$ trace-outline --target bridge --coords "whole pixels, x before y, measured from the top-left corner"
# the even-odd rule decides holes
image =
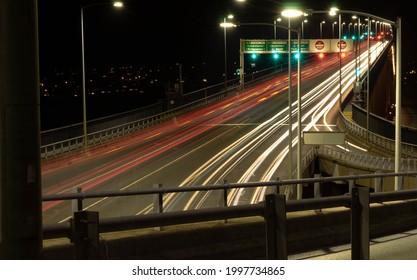
[[[342,167],[355,166],[355,170],[361,172],[365,170],[368,174],[370,170],[389,172],[394,170],[394,162],[393,158],[379,156],[379,153],[370,154],[369,152],[362,152],[348,153],[344,150],[338,150],[333,147],[326,146],[322,146],[318,148],[305,147],[309,151],[305,153],[303,166],[307,169],[310,166],[314,159],[319,158],[333,162],[335,161],[340,165],[339,169],[341,173]],[[144,219],[149,219],[150,212],[157,211],[168,213],[175,212],[175,208],[171,208],[169,201],[172,196],[170,192],[170,188],[160,184],[155,184],[155,180],[152,185],[150,180],[150,186],[154,185],[156,189],[155,190],[149,189],[133,191],[124,191],[122,195],[119,190],[112,193],[108,192],[103,193],[100,197],[101,199],[113,196],[120,196],[124,195],[128,196],[139,195],[152,194],[156,195],[155,199],[158,203],[154,204],[150,203],[147,207],[148,210],[146,210],[148,214],[144,216]],[[158,115],[150,117],[150,120],[145,118],[140,120],[138,123],[142,124],[146,124],[146,127],[150,126],[149,123],[152,123],[152,119],[154,119],[157,124],[163,119],[162,125],[170,122],[182,122],[178,117],[187,115],[186,111],[191,107],[192,120],[195,120],[197,115],[206,115],[203,113],[193,114],[196,109],[194,108],[200,108],[200,112],[212,111],[211,104],[215,104],[219,108],[225,107],[230,109],[230,106],[224,105],[226,103],[220,103],[224,100],[228,100],[227,96],[220,99],[217,95],[213,95],[212,99],[216,101],[211,101],[207,99],[199,100],[204,105],[194,104],[190,105],[188,104],[183,107],[175,109],[174,112],[162,113],[162,116]],[[199,189],[194,189],[188,185],[183,187],[182,193],[193,189],[195,193],[205,194],[211,191],[211,197],[205,201],[212,204],[201,208],[219,207],[219,205],[228,206],[232,205],[233,197],[236,197],[235,190],[243,189],[245,193],[249,193],[248,189],[244,187],[244,183],[238,187],[232,187],[232,184],[220,183],[221,184],[212,186],[205,184]],[[367,134],[365,129],[359,125],[353,125],[356,123],[352,121],[353,114],[349,114],[350,110],[352,110],[352,103],[353,97],[347,98],[346,97],[343,102],[345,110],[339,112],[339,119],[343,120],[340,124],[341,129],[351,130],[350,135],[353,135],[352,139],[357,141],[357,137]],[[65,196],[66,199],[78,199],[80,206],[79,210],[91,209],[89,205],[100,203],[100,200],[90,204],[90,202],[86,205],[82,205],[82,201],[87,201],[91,198],[97,198],[99,195],[86,192],[70,195]],[[389,151],[389,147],[393,147],[393,143],[394,141],[375,133],[370,133],[371,137],[369,137],[370,141],[369,145],[376,145],[379,143],[384,149]],[[68,212],[67,217],[63,216],[59,219],[62,221],[60,226],[51,226],[51,237],[56,236],[57,233],[61,231],[60,236],[66,236],[69,230],[69,225],[62,222],[71,219],[71,214]],[[140,218],[137,220],[132,218],[131,222],[122,219],[124,225],[132,224],[132,226],[124,229],[134,230],[145,224],[148,228],[153,226],[158,227],[156,223],[154,224],[142,221]],[[371,183],[370,187],[377,192],[392,190],[393,180],[384,180],[385,183],[382,183],[382,180],[379,180],[379,186],[375,185],[378,183]],[[218,258],[225,258],[222,254],[226,254],[230,257],[232,256],[237,257],[236,253],[223,248],[223,251],[217,251],[212,248],[206,248],[204,251],[206,257],[211,256],[208,252],[212,252]],[[174,254],[173,252],[167,253],[167,251],[162,250],[161,254],[149,255],[142,251],[141,256],[135,255],[130,257],[137,259],[140,258],[167,258],[167,254]],[[280,189],[282,193],[290,194],[293,188],[297,183],[290,183],[285,181],[280,184],[276,182],[272,183],[273,186],[281,185]],[[411,171],[415,170],[415,160],[411,158],[404,162],[403,167],[406,171]],[[413,188],[415,187],[414,178],[415,174],[409,173],[406,180],[407,184]],[[179,112],[175,121],[170,120],[166,121],[167,117],[163,114],[171,114],[175,115],[175,112]],[[98,139],[104,139],[106,144],[108,140],[104,137],[95,137],[93,132],[89,138],[92,143]],[[58,197],[54,195],[47,195],[44,197],[46,201],[57,201],[59,196]],[[130,124],[128,125],[123,125],[120,127],[127,127],[127,129],[141,126],[136,124]],[[408,153],[412,152],[413,145],[405,144],[408,149],[403,149]],[[297,239],[291,244],[304,244],[304,247],[308,239],[304,239],[304,243]],[[127,132],[123,132],[122,128],[113,130],[117,133],[124,134],[130,134]],[[162,230],[168,234],[179,234],[180,230],[177,230],[173,232]],[[100,211],[100,215],[105,219],[107,218],[112,219],[110,215],[106,217],[101,213],[106,213],[105,209],[104,211]],[[271,192],[271,188],[264,188],[265,190],[257,192],[266,193]],[[346,179],[337,177],[333,177],[333,180],[338,181],[342,180],[346,182]],[[111,135],[111,133],[99,131],[98,133],[104,135]],[[245,98],[245,93],[239,93],[238,98]],[[268,82],[263,82],[260,84],[264,87],[268,87]],[[362,183],[358,181],[356,182],[360,185],[367,185],[367,183],[363,183],[364,179],[362,179]],[[150,241],[144,241],[139,239],[134,242],[138,242],[149,243]],[[213,214],[216,218],[214,219],[222,220],[222,217]],[[192,213],[196,216],[205,216],[201,213]],[[236,91],[231,91],[232,97],[236,96]],[[71,250],[72,245],[68,245],[65,250]],[[108,226],[109,230],[114,231],[114,226]],[[287,171],[285,167],[281,172],[285,175]],[[182,219],[176,216],[171,218],[176,220],[180,220]],[[350,88],[350,92],[346,93],[346,96],[349,96],[349,93],[352,94],[352,88]],[[202,258],[202,255],[193,255],[196,258]],[[392,224],[388,226],[391,230],[395,228]],[[262,222],[258,221],[255,223],[259,227]],[[70,149],[74,149],[69,145],[63,145]],[[226,192],[221,193],[217,190],[222,189]],[[187,247],[186,245],[181,243],[181,248]],[[254,252],[246,249],[252,253],[252,257],[256,255]],[[186,202],[190,202],[189,196],[187,196]],[[314,244],[316,245],[320,244],[316,239]],[[260,254],[260,249],[257,247],[257,254]],[[271,183],[263,182],[264,185],[270,185]],[[323,238],[328,240],[328,236],[323,235]],[[395,219],[398,220],[403,218],[396,216]],[[261,199],[252,203],[257,203],[263,200]],[[176,130],[180,126],[182,125],[175,125]],[[144,127],[138,130],[146,131]],[[381,227],[378,232],[382,231],[382,224],[380,224]],[[57,153],[52,149],[49,150],[53,153]],[[249,90],[249,94],[253,94],[253,91]],[[177,259],[183,255],[176,255]],[[137,201],[137,199],[132,199],[129,201]],[[169,221],[165,226],[171,225]],[[360,106],[356,109],[360,112]],[[215,126],[211,122],[210,127]],[[338,127],[337,125],[332,127],[333,129]],[[52,157],[55,162],[55,157],[53,154]],[[164,227],[164,223],[158,225]],[[47,230],[44,235],[48,236]],[[295,250],[296,248],[291,247],[291,250]],[[107,257],[114,258],[114,255]],[[239,125],[246,127],[249,125]],[[174,188],[177,192],[179,188]],[[163,195],[166,199],[161,199]],[[240,250],[238,254],[243,254]],[[387,51],[384,55],[388,56]],[[224,92],[220,94],[227,95]],[[229,218],[236,216],[227,216]],[[389,50],[388,46],[385,50]],[[110,138],[114,138],[114,136],[110,136]],[[306,184],[306,182],[302,182],[302,184]],[[308,186],[305,188],[313,188]],[[101,227],[104,226],[100,222]],[[220,228],[224,230],[224,226]],[[244,104],[245,108],[248,105]],[[134,237],[130,236],[131,240]],[[258,240],[261,239],[258,235]],[[241,244],[241,249],[244,248]],[[271,90],[267,92],[270,94]],[[151,127],[158,127],[156,125]],[[316,194],[321,192],[319,190]],[[115,212],[114,210],[108,212]],[[193,253],[189,252],[192,256]],[[263,85],[267,83],[267,86]],[[354,146],[353,142],[351,146]],[[53,144],[52,147],[57,144]],[[335,169],[333,167],[329,169]],[[361,177],[355,177],[358,179]],[[84,191],[81,188],[80,191]],[[132,202],[128,203],[132,205]],[[193,208],[189,208],[188,211]],[[241,212],[245,214],[245,211]],[[305,220],[303,224],[306,224]],[[405,221],[404,224],[408,224]],[[260,86],[255,86],[256,88]],[[107,230],[101,229],[105,231]],[[171,246],[165,245],[169,247]]]
[[[207,221],[223,220],[228,227],[232,224],[228,219],[260,216],[266,194],[282,194],[290,202],[300,195],[304,198],[315,197],[317,202],[298,208],[310,211],[329,207],[328,201],[317,198],[323,193],[317,185],[313,194],[311,184],[325,182],[324,177],[313,180],[293,180],[296,168],[291,159],[291,151],[301,141],[295,136],[298,124],[289,125],[289,115],[297,116],[297,101],[287,106],[288,75],[283,72],[274,72],[241,91],[232,84],[223,91],[197,98],[197,94],[183,97],[195,100],[168,111],[139,118],[131,115],[118,116],[110,121],[99,121],[89,125],[88,148],[84,147],[76,126],[67,128],[64,136],[61,130],[42,133],[41,157],[43,198],[42,215],[45,257],[56,258],[61,254],[71,258],[72,245],[48,246],[59,237],[70,237],[81,252],[80,258],[86,257],[84,247],[77,242],[85,237],[69,234],[73,229],[82,226],[82,219],[97,226],[86,233],[95,235],[95,243],[87,244],[88,249],[99,247],[98,228],[123,229],[128,225],[143,223],[150,227],[170,226],[176,220],[186,223]],[[303,145],[303,173],[307,178],[324,169],[327,160],[338,165],[338,173],[342,172],[341,166],[355,166],[358,171],[363,164],[367,171],[393,171],[392,160],[386,155],[395,141],[358,125],[352,120],[363,118],[361,107],[352,103],[361,91],[355,93],[358,77],[354,72],[356,62],[367,71],[367,62],[372,58],[373,71],[377,71],[379,62],[389,60],[391,53],[391,41],[373,43],[370,52],[363,52],[357,58],[352,54],[345,58],[341,66],[337,55],[325,61],[307,61],[302,68],[302,97],[301,112],[303,131],[346,131],[351,138],[341,150],[325,145],[319,148]],[[408,173],[390,174],[391,178],[402,177],[405,189],[415,188],[415,160],[404,160],[402,167]],[[330,191],[343,193],[355,188],[346,182],[362,179],[369,181],[374,175],[364,178],[356,175],[348,178],[335,176],[331,179],[340,187],[332,187]],[[376,192],[390,192],[394,185],[382,179],[385,175],[376,174],[380,181],[371,186],[357,180],[356,185],[367,186]],[[340,209],[320,220],[325,223],[338,217],[348,217],[347,212]],[[256,231],[259,227],[259,221],[251,219],[248,224],[231,225],[235,231],[247,226]],[[346,197],[331,203],[332,207],[351,207],[354,203]],[[404,143],[404,151],[408,156],[415,153],[413,143]],[[171,217],[170,222],[153,222],[135,221],[134,216],[159,221]],[[367,149],[373,144],[385,150],[370,155]],[[226,212],[221,215],[209,213],[212,207]],[[33,181],[36,176],[30,167],[26,177]],[[366,134],[366,148],[356,139]],[[283,246],[272,246],[271,255],[276,257],[280,253],[273,250]],[[211,233],[202,225],[197,231]],[[125,246],[134,237],[121,240]],[[339,240],[346,240],[347,229]],[[406,193],[408,199],[414,199],[414,194]],[[79,213],[77,219],[72,215],[75,209]],[[178,247],[171,256],[178,257]],[[295,219],[294,227],[303,219]],[[180,212],[187,217],[177,216],[175,212]],[[363,242],[359,242],[358,248],[364,248]],[[191,193],[193,186],[201,186]],[[27,250],[27,243],[19,247]],[[153,237],[147,235],[141,242]],[[124,220],[124,217],[132,217],[131,221]],[[365,79],[364,71],[359,79]],[[290,87],[298,86],[295,81]],[[338,94],[340,84],[343,90]],[[388,196],[384,202],[393,199]],[[378,233],[385,232],[379,227]],[[188,231],[185,236],[194,234]]]

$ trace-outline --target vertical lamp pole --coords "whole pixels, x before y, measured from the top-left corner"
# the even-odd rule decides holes
[[[88,144],[87,137],[87,127],[86,106],[86,98],[85,65],[85,57],[84,36],[84,9],[89,7],[101,5],[110,5],[107,3],[95,3],[97,4],[93,4],[81,7],[81,40],[82,62],[82,92],[83,114],[83,144],[84,148],[87,148]],[[123,7],[123,3],[119,1],[115,1],[112,5],[117,8],[119,8]]]
[[[401,146],[401,140],[402,142],[401,133],[401,74],[402,76],[401,68],[401,18],[398,18],[397,21],[396,43],[397,47],[396,58],[396,104],[395,127],[395,173],[401,172],[401,153],[402,155]],[[395,182],[395,190],[401,190],[402,186],[401,177],[397,176]]]
[[[86,95],[85,74],[85,58],[84,37],[84,7],[82,7],[81,10],[81,32],[82,62],[82,93],[83,113],[83,145],[85,149],[88,145],[87,140],[87,132],[86,111]]]
[[[370,27],[371,21],[369,17],[369,15],[367,19],[368,23],[368,27],[367,34],[368,32],[367,41],[367,49],[368,47],[367,54],[367,69],[368,67],[367,76],[367,98],[366,96],[367,103],[367,109],[366,107],[367,112],[367,116],[366,123],[367,129],[366,140],[369,141],[370,137],[369,138],[370,132],[369,134],[370,126],[370,99],[369,101],[370,95],[370,48],[370,34],[371,30]]]
[[[298,126],[297,133],[298,140],[297,149],[297,178],[299,181],[302,177],[301,161],[302,151],[302,147],[301,134],[302,130],[301,115],[301,36],[300,29],[298,29],[298,64],[297,71],[298,75],[297,76],[298,80],[297,91],[297,112],[298,110],[297,117]],[[297,199],[302,199],[303,190],[302,188],[302,184],[299,183],[297,186]]]
[[[224,78],[225,86],[227,89],[227,30],[226,23],[226,19],[225,17],[223,22],[224,24],[224,57],[224,73],[225,77]]]
[[[303,20],[301,24],[302,24],[301,27],[301,39],[304,39],[304,23],[307,23],[309,21],[306,19],[304,20]]]
[[[292,123],[291,121],[292,117],[291,110],[292,112],[291,103],[291,85],[292,87],[291,71],[291,18],[296,17],[303,15],[302,11],[291,9],[287,9],[289,10],[284,10],[281,14],[288,18],[288,51],[289,59],[288,57],[289,79],[288,95],[289,107],[289,172],[290,179],[292,176]],[[297,69],[298,75],[297,98],[298,102],[297,103],[298,116],[297,114],[298,129],[297,132],[298,136],[297,155],[297,179],[301,179],[301,130],[302,132],[301,123],[301,60],[298,56],[298,65]],[[301,31],[299,27],[297,31],[298,37],[298,55],[301,56]],[[297,199],[302,199],[302,185],[297,183]]]
[[[292,100],[291,95],[292,81],[291,50],[291,20],[289,16],[288,21],[288,108],[289,114],[288,112],[289,118],[288,122],[289,130],[288,128],[289,133],[288,138],[289,160],[288,167],[289,165],[289,178],[292,178],[292,161],[293,157],[292,150]]]
[[[342,41],[341,43],[342,27],[343,27],[341,23],[341,13],[339,13],[339,109],[342,110],[342,105],[341,107],[342,101]]]
[[[230,27],[234,27],[235,25],[231,23],[227,22],[227,21],[226,16],[223,20],[223,23],[220,24],[221,28],[222,26],[224,30],[224,79],[225,87],[227,88],[228,79],[227,78],[228,74],[227,67],[227,28]],[[230,13],[227,17],[228,19],[232,19],[235,17],[231,14]]]
[[[326,21],[322,21],[321,23],[320,21],[320,39],[324,38],[323,37],[323,31],[322,33],[323,29],[323,25],[325,22]]]

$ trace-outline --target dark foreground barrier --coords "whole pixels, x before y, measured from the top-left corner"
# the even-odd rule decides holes
[[[350,194],[332,197],[285,201],[285,195],[273,194],[266,195],[266,201],[260,204],[153,214],[125,218],[99,220],[95,214],[90,221],[87,212],[76,215],[71,225],[84,224],[80,233],[75,234],[76,226],[58,226],[45,228],[45,236],[68,236],[73,243],[68,242],[64,238],[45,240],[43,258],[48,259],[287,259],[287,254],[351,242],[351,259],[369,259],[369,238],[389,234],[417,227],[417,190],[412,190],[369,194],[369,189],[355,187]]]

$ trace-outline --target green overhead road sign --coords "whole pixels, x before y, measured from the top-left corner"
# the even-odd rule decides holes
[[[288,52],[288,41],[282,40],[243,40],[243,53],[272,53],[281,52],[283,53]],[[309,41],[301,41],[301,52],[309,52]],[[295,52],[298,51],[298,40],[291,40],[291,51]]]
[[[259,40],[242,39],[242,46],[241,50],[245,53],[284,53],[288,52],[288,40],[263,40],[257,39]],[[300,43],[300,51],[304,53],[308,53],[317,52],[315,48],[317,44],[317,40],[308,39],[303,39]],[[291,52],[298,52],[298,40],[291,40]],[[336,51],[328,49],[331,53]],[[348,39],[343,41],[349,41]]]
[[[300,51],[303,52],[309,52],[309,42],[307,41],[301,41],[300,44]],[[293,52],[297,52],[298,50],[298,41],[291,41],[291,51]]]
[[[288,47],[288,42],[286,41],[277,41],[273,40],[275,41],[268,41],[268,50],[271,52],[287,52],[288,50],[287,45]]]
[[[265,52],[267,51],[266,42],[265,40],[244,40],[244,52]]]

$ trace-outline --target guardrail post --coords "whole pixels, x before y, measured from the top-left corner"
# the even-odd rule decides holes
[[[222,191],[222,193],[220,197],[220,207],[227,207],[228,205],[227,201],[228,195],[228,189],[226,188],[225,187]],[[223,221],[223,223],[227,223],[228,221],[229,220],[225,219],[221,221]],[[227,185],[227,180],[224,180],[223,183],[225,185]]]
[[[99,212],[87,211],[80,211],[74,213],[74,218],[70,219],[71,233],[71,242],[74,243],[75,255],[76,260],[87,260],[100,259],[99,229]]]
[[[348,183],[349,193],[352,193],[352,189],[354,188],[355,184],[355,180],[353,179],[349,180],[348,179]],[[353,172],[350,172],[349,175],[352,176],[357,175]]]
[[[79,198],[76,200],[72,200],[72,211],[73,213],[84,210],[83,209],[83,198]],[[82,188],[78,187],[76,189],[72,189],[77,193],[82,193]]]
[[[161,193],[156,193],[158,194],[154,194],[153,207],[154,213],[163,213],[163,194]],[[155,183],[157,184],[153,184],[153,188],[156,189],[160,189],[162,188],[162,184],[161,184]],[[154,229],[159,231],[162,230],[162,227],[155,227]]]
[[[285,195],[277,194],[268,194],[265,198],[265,212],[264,216],[266,227],[266,251],[267,259],[286,260],[287,258],[287,249],[286,226],[286,199]]]
[[[382,191],[382,177],[378,177],[374,178],[374,192],[377,193]],[[376,170],[375,174],[380,174],[383,172],[377,171]]]
[[[317,181],[318,182],[314,182],[314,198],[320,198],[321,196],[321,182]],[[314,174],[314,178],[318,179],[322,177],[322,175],[320,174]],[[322,209],[315,209],[315,212],[318,213],[322,212]]]
[[[280,193],[280,189],[279,186],[281,185],[278,184],[274,186],[274,188],[273,193],[278,194]],[[276,180],[278,183],[280,179],[278,176]]]
[[[369,230],[369,188],[363,187],[353,187],[351,194],[351,206],[350,204],[351,212],[351,260],[370,260]]]
[[[318,180],[317,182],[314,182],[314,198],[320,198],[321,196],[321,184]],[[322,177],[322,175],[320,174],[314,174],[314,178],[318,179]]]

